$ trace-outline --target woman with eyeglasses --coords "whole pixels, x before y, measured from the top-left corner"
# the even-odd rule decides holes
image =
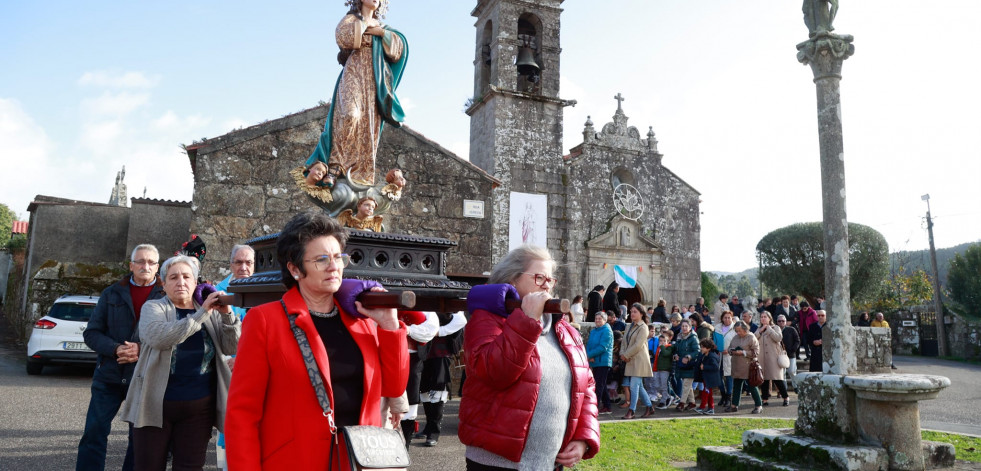
[[[471,315],[464,336],[467,375],[459,411],[459,438],[466,447],[466,470],[499,470],[518,469],[547,470],[572,466],[595,455],[600,446],[595,385],[581,337],[559,314],[544,314],[544,308],[556,283],[553,272],[556,265],[548,251],[540,247],[522,246],[510,252],[493,269],[487,285],[473,287],[468,296],[468,309]],[[505,301],[510,298],[520,298],[520,307],[508,312]]]
[[[399,397],[407,387],[409,358],[405,324],[399,321],[395,309],[365,309],[348,290],[351,282],[342,283],[343,271],[350,259],[343,251],[349,233],[338,222],[321,212],[307,211],[298,214],[286,224],[277,241],[277,257],[287,291],[281,300],[258,306],[250,310],[243,329],[229,394],[225,431],[229,470],[266,470],[297,469],[310,470],[349,469],[344,439],[334,434],[334,426],[366,425],[381,426],[380,397]],[[331,413],[326,413],[321,405],[304,357],[312,358],[330,403]],[[299,336],[291,327],[290,317],[294,320]]]

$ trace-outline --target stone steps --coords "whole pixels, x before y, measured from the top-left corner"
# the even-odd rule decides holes
[[[842,470],[872,471],[889,469],[889,456],[884,448],[869,446],[832,444],[801,435],[794,435],[793,429],[761,429],[745,431],[743,435],[743,447],[701,447],[696,451],[699,469],[708,470]],[[950,444],[923,441],[926,470],[953,466],[953,450]]]
[[[755,470],[778,471],[801,471],[813,469],[812,467],[800,467],[779,463],[767,462],[743,452],[739,448],[724,446],[707,446],[698,448],[697,453],[697,464],[699,470],[719,470],[744,471]]]

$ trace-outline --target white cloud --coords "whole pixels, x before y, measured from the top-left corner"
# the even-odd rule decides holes
[[[20,103],[15,100],[0,98],[0,156],[6,177],[0,188],[0,203],[7,204],[19,217],[28,218],[27,207],[38,190],[34,176],[47,175],[49,157],[55,148],[52,142],[45,132],[23,108]]]
[[[116,93],[105,91],[99,97],[83,99],[81,103],[81,110],[84,114],[96,117],[107,116],[123,117],[148,104],[150,96],[148,93],[136,93],[125,91]]]
[[[147,89],[156,86],[159,81],[159,77],[150,77],[141,72],[131,72],[115,73],[107,71],[91,71],[83,74],[78,80],[78,85],[83,86],[89,86],[105,88],[138,88]]]

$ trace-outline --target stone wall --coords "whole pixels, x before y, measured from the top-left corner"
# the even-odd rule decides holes
[[[76,201],[38,195],[29,206],[28,210],[31,214],[28,238],[28,270],[33,274],[41,265],[50,260],[61,262],[78,262],[92,264],[108,261],[122,261],[128,256],[126,243],[129,229],[130,208],[95,203]]]
[[[901,355],[921,355],[921,333],[920,318],[923,313],[933,313],[934,309],[930,306],[916,306],[910,309],[885,314],[896,341],[893,345],[893,353]],[[948,311],[945,315],[947,337],[951,356],[972,360],[981,360],[981,320],[970,319]],[[914,326],[904,326],[902,321],[914,321]]]
[[[949,340],[950,338],[950,348],[951,356],[977,361],[981,359],[981,321],[977,320],[969,320],[961,316],[948,314],[947,316],[952,318],[953,322],[946,325]]]
[[[84,263],[60,263],[49,260],[39,268],[31,279],[31,289],[28,297],[27,308],[8,318],[21,340],[26,341],[30,334],[33,322],[46,314],[56,299],[63,295],[88,295],[98,297],[105,288],[122,278],[128,271],[128,266],[123,262],[90,264]]]
[[[6,294],[7,290],[9,273],[13,268],[13,259],[11,254],[5,249],[0,249],[0,305],[3,305],[6,300]]]
[[[858,369],[857,374],[890,373],[892,361],[892,333],[891,329],[879,327],[855,327],[852,331],[854,335],[854,351],[857,360],[856,365]]]
[[[127,235],[125,259],[129,257],[133,248],[140,244],[147,243],[155,245],[161,253],[161,262],[180,248],[182,243],[188,240],[190,235],[189,231],[191,219],[191,203],[139,198],[132,198],[132,205],[130,212],[129,228]]]
[[[196,144],[187,148],[194,173],[195,185],[191,232],[200,234],[213,256],[203,268],[203,277],[216,280],[227,275],[227,255],[234,244],[256,237],[276,233],[299,211],[317,207],[310,197],[298,189],[289,172],[303,163],[315,147],[325,123],[328,106],[323,105]],[[393,204],[384,222],[388,231],[423,236],[448,238],[460,244],[449,252],[447,272],[451,274],[481,274],[491,267],[490,241],[492,226],[490,196],[496,181],[484,172],[407,127],[397,128],[386,126],[382,135],[376,163],[380,180],[388,168],[402,168],[408,182],[401,200]],[[486,216],[481,219],[463,217],[463,199],[483,201]]]

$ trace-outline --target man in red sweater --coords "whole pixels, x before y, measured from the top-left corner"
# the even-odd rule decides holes
[[[103,469],[111,423],[125,398],[139,353],[138,323],[142,306],[147,300],[160,298],[164,295],[161,280],[156,276],[160,260],[158,251],[153,245],[142,244],[133,249],[130,260],[130,273],[120,281],[110,286],[103,291],[83,335],[86,344],[98,354],[97,368],[94,372],[89,406],[83,435],[79,443],[76,470]],[[123,471],[133,470],[132,445],[127,447]]]

